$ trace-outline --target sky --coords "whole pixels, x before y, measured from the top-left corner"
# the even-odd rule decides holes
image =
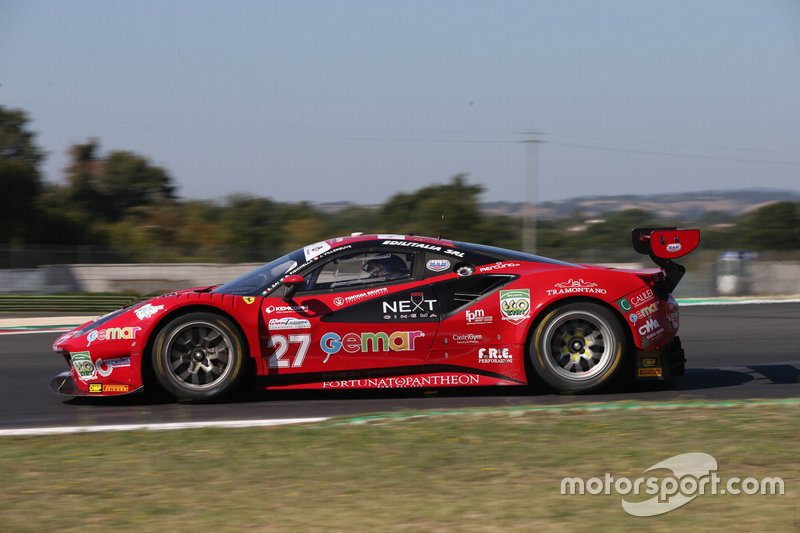
[[[408,192],[461,175],[485,188],[482,201],[556,200],[588,195],[647,194],[752,188],[800,189],[800,0],[391,0],[224,0],[0,0],[0,106],[26,110],[38,144],[49,154],[41,169],[46,180],[63,183],[69,145],[98,138],[103,152],[129,149],[167,170],[184,198],[207,199],[243,192],[280,201],[380,203],[397,193]],[[527,180],[536,177],[539,185],[526,188]]]

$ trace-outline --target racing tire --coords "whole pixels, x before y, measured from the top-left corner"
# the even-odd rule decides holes
[[[610,310],[600,305],[586,302],[579,302],[560,306],[549,312],[536,324],[531,340],[529,352],[532,366],[538,376],[558,392],[577,393],[591,392],[609,384],[620,374],[627,350],[628,340],[617,316]]]
[[[151,354],[153,371],[157,380],[164,390],[178,399],[194,402],[208,402],[222,399],[236,390],[245,377],[247,355],[241,334],[231,320],[213,313],[196,312],[181,316],[173,320],[160,330],[155,340]]]

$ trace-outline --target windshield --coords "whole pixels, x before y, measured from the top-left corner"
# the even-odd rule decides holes
[[[278,258],[214,289],[212,292],[237,295],[264,295],[271,288],[276,285],[287,271],[297,266],[299,262],[304,261],[304,254],[302,248]]]

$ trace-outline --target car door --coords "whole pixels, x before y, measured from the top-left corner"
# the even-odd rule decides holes
[[[270,375],[308,374],[310,381],[317,375],[320,380],[330,378],[332,374],[364,375],[377,374],[379,369],[410,369],[424,364],[434,339],[439,321],[439,305],[432,290],[426,286],[421,271],[421,252],[373,247],[356,251],[351,250],[331,256],[300,273],[306,280],[290,301],[282,300],[283,290],[263,300],[262,312],[268,338],[266,354]],[[395,266],[395,271],[375,272],[373,268],[378,263]]]

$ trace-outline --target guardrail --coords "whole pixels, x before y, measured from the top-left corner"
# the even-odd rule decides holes
[[[0,294],[0,313],[21,312],[29,313],[44,312],[93,313],[103,314],[132,304],[142,298],[132,295],[40,295],[28,294],[24,295]]]

